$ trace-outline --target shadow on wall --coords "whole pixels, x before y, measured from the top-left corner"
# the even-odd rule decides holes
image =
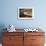
[[[3,34],[1,33],[6,32],[6,29],[4,31],[4,28],[7,28],[5,26],[4,24],[0,24],[0,43],[2,43],[2,38]]]

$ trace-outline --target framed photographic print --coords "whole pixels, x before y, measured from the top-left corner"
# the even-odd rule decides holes
[[[21,19],[33,19],[34,17],[34,8],[30,7],[19,7],[18,10],[18,18]]]

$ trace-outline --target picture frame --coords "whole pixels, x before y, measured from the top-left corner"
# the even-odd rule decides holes
[[[19,7],[18,10],[18,19],[33,19],[34,17],[34,8],[30,7]]]

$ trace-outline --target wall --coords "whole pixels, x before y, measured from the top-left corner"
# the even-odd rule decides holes
[[[46,6],[45,8],[46,1],[44,0],[1,0],[1,11],[0,20],[0,24],[4,24],[6,26],[10,24],[12,24],[16,26],[14,27],[23,28],[35,27],[39,27],[39,25],[44,28],[46,28],[46,20],[45,22],[46,18]],[[17,8],[20,7],[33,7],[34,9],[34,14],[35,18],[31,20],[21,20],[17,18]]]

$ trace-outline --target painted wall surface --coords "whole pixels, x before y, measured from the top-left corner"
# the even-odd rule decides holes
[[[17,28],[25,28],[38,27],[42,28],[46,33],[46,0],[0,0],[0,32],[3,26],[3,28],[10,24],[12,24]],[[18,14],[17,16],[17,8],[20,7],[33,7],[34,9],[34,16],[35,18],[31,20],[22,20],[17,18]]]

